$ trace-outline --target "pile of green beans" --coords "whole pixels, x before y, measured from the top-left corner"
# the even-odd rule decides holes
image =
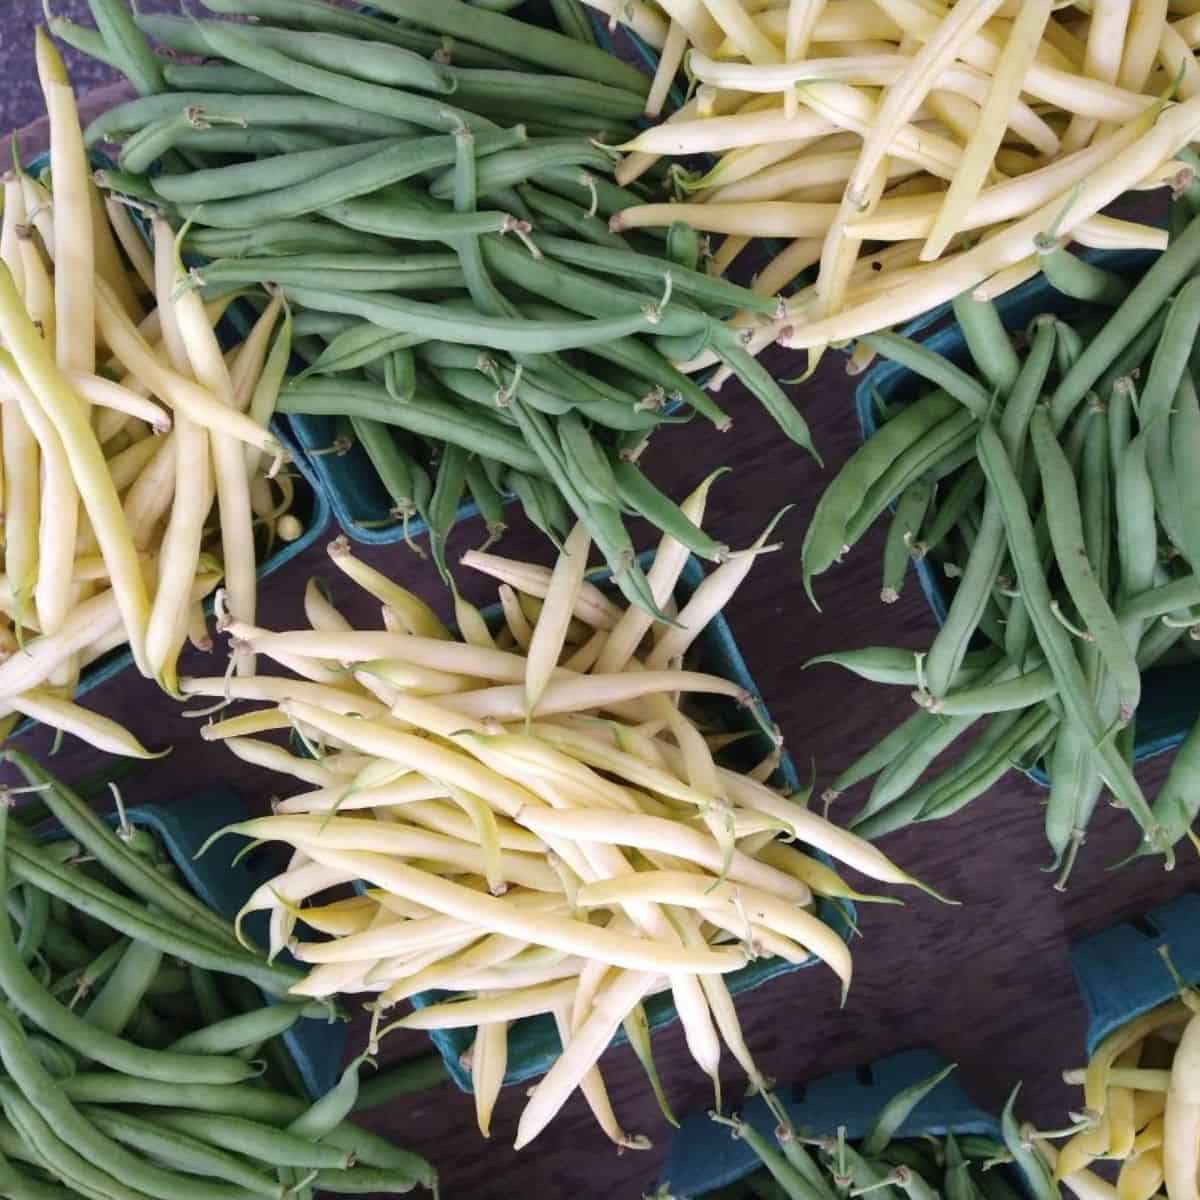
[[[1131,770],[1144,672],[1177,659],[1195,662],[1200,616],[1200,362],[1196,347],[1200,312],[1200,205],[1192,190],[1173,201],[1169,247],[1131,288],[1128,281],[1046,242],[1047,279],[1063,294],[1071,320],[1042,314],[1014,345],[993,307],[963,296],[954,307],[972,362],[963,367],[895,334],[874,334],[867,342],[935,386],[886,418],[823,494],[803,544],[805,585],[840,558],[891,505],[893,510],[883,563],[882,599],[896,599],[911,559],[926,556],[954,588],[943,625],[925,654],[876,647],[823,657],[869,679],[912,687],[916,712],[832,782],[829,798],[873,776],[872,791],[851,826],[868,838],[958,812],[1013,768],[1041,762],[1051,781],[1044,823],[1063,888],[1103,789],[1136,820],[1142,834],[1135,855],[1162,854],[1168,866],[1200,810],[1196,775],[1200,729],[1186,739],[1156,800],[1148,803]],[[938,755],[971,741],[953,764],[921,780]]]
[[[778,1121],[773,1138],[739,1117],[709,1116],[746,1142],[763,1165],[755,1172],[728,1186],[704,1194],[703,1200],[837,1200],[866,1195],[886,1200],[1056,1200],[1060,1194],[1044,1161],[1026,1143],[1014,1112],[1015,1089],[1000,1121],[1000,1138],[976,1132],[897,1136],[920,1102],[950,1074],[953,1065],[896,1093],[880,1110],[863,1138],[849,1141],[844,1128],[822,1132],[796,1129],[787,1111],[773,1095],[765,1095],[771,1113]]]
[[[86,132],[89,143],[120,142],[119,170],[102,173],[105,184],[139,204],[162,210],[187,230],[186,245],[205,261],[195,274],[206,295],[280,287],[294,310],[293,353],[304,365],[280,395],[279,412],[340,418],[338,449],[359,442],[390,498],[393,522],[422,518],[443,576],[445,536],[468,494],[483,512],[492,538],[503,528],[502,500],[515,495],[530,518],[558,543],[577,519],[585,522],[628,600],[654,611],[653,597],[633,554],[623,514],[639,514],[705,558],[722,559],[728,549],[705,536],[634,465],[653,432],[697,414],[724,431],[732,421],[702,388],[674,365],[710,350],[738,376],[795,442],[812,450],[806,422],[724,319],[741,309],[771,315],[778,302],[700,270],[701,240],[689,226],[622,237],[603,219],[643,197],[614,183],[609,145],[624,138],[644,103],[647,81],[640,73],[592,45],[568,1],[552,6],[561,34],[458,0],[388,0],[383,17],[352,13],[319,0],[204,0],[212,11],[255,17],[254,23],[139,15],[134,28],[173,53],[204,56],[202,65],[165,64],[161,86],[101,116]],[[432,59],[406,40],[413,29],[455,39]],[[486,57],[458,57],[463,37]]]
[[[213,913],[182,886],[156,837],[124,820],[113,830],[76,796],[23,755],[9,750],[4,758],[24,775],[30,786],[0,796],[0,893],[5,894],[8,918],[0,922],[0,1069],[0,1195],[32,1200],[77,1196],[113,1200],[245,1200],[266,1197],[405,1192],[437,1181],[425,1160],[347,1122],[359,1099],[357,1059],[324,1097],[310,1102],[281,1038],[302,1018],[334,1018],[325,1002],[284,999],[302,971],[266,961],[259,952],[240,943],[231,924]],[[33,825],[48,812],[61,836],[49,840]],[[404,1079],[374,1086],[381,1096],[404,1091]],[[16,807],[22,791],[37,792],[37,804]],[[422,1063],[421,1082],[436,1078]]]

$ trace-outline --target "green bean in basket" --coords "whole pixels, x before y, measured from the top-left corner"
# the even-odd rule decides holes
[[[427,1162],[350,1124],[362,1058],[350,1063],[336,1087],[314,1104],[279,1066],[291,1063],[278,1040],[302,1018],[336,1019],[331,1005],[286,995],[305,973],[294,967],[271,963],[184,889],[154,835],[129,824],[119,803],[116,829],[97,818],[82,800],[17,751],[4,756],[29,784],[0,794],[0,891],[19,898],[0,925],[0,986],[8,1002],[0,1017],[0,1193],[12,1197],[96,1196],[111,1200],[246,1200],[254,1195],[279,1200],[313,1184],[330,1192],[401,1192],[437,1183]],[[423,1062],[380,1081],[384,1095],[437,1081]],[[70,837],[46,842],[35,835],[47,809]],[[35,792],[42,804],[16,807],[24,792]],[[61,958],[64,945],[76,947],[71,967]]]
[[[279,393],[280,412],[369,420],[374,444],[365,447],[402,523],[420,506],[377,434],[390,425],[405,456],[433,479],[446,454],[467,453],[466,470],[443,474],[437,515],[452,513],[491,457],[516,475],[491,472],[550,531],[583,518],[631,601],[646,604],[650,593],[631,555],[622,514],[641,514],[662,528],[688,528],[675,503],[619,464],[635,459],[651,435],[693,413],[724,430],[732,418],[674,364],[695,348],[709,349],[740,377],[792,440],[811,450],[809,428],[773,379],[746,352],[726,318],[738,311],[773,316],[777,301],[695,269],[695,242],[681,226],[667,242],[644,230],[620,237],[599,219],[646,196],[615,184],[607,145],[628,135],[645,99],[645,78],[588,42],[473,6],[394,0],[381,16],[347,15],[315,0],[291,8],[268,0],[211,0],[210,11],[256,18],[254,24],[138,15],[141,33],[172,51],[206,56],[188,91],[171,82],[100,117],[87,131],[89,142],[121,140],[123,165],[144,168],[146,141],[162,160],[148,177],[107,176],[182,225],[188,246],[207,257],[192,279],[212,297],[232,288],[279,288],[304,324],[333,317],[295,347],[308,366]],[[184,110],[200,124],[242,120],[328,139],[292,150],[230,140],[237,125],[188,130]],[[407,44],[415,29],[455,40],[432,61]],[[206,154],[197,134],[220,134],[220,156]],[[438,353],[458,346],[467,358],[435,365]],[[710,556],[723,557],[727,548],[705,541]],[[624,470],[625,487],[608,484]]]
[[[1131,770],[1144,672],[1175,657],[1194,662],[1200,558],[1195,500],[1200,456],[1200,420],[1194,347],[1200,314],[1200,226],[1178,199],[1170,246],[1134,285],[1055,247],[1048,282],[1064,292],[1066,317],[1037,316],[1023,340],[998,342],[996,311],[964,295],[954,304],[971,363],[960,368],[925,347],[891,335],[874,335],[872,345],[934,386],[914,402],[890,414],[824,492],[801,553],[806,584],[833,565],[887,505],[895,502],[910,555],[934,561],[954,588],[943,626],[926,650],[911,656],[912,673],[889,670],[891,652],[878,649],[826,658],[880,682],[916,683],[912,699],[936,724],[913,718],[834,781],[827,798],[872,775],[876,782],[851,827],[868,837],[951,815],[983,793],[1009,769],[1041,761],[1051,781],[1044,823],[1060,888],[1064,887],[1105,789],[1140,828],[1135,855],[1162,854],[1167,866],[1200,812],[1200,793],[1187,784],[1195,732],[1180,752],[1157,799],[1146,798]],[[991,673],[968,672],[969,647],[988,646]],[[896,538],[889,538],[887,571],[894,589],[903,581]],[[926,780],[924,770],[947,749],[958,759]],[[934,501],[920,510],[910,497],[933,486]],[[958,427],[964,424],[971,440],[965,456]]]

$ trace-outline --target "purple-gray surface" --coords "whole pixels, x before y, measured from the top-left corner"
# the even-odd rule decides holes
[[[1061,1083],[1061,1071],[1083,1059],[1085,1019],[1068,963],[1068,948],[1074,939],[1200,886],[1200,862],[1187,850],[1173,875],[1150,858],[1111,873],[1135,840],[1130,816],[1103,805],[1066,895],[1051,889],[1042,827],[1043,792],[1015,772],[965,811],[942,823],[919,827],[885,838],[884,849],[909,871],[962,903],[949,908],[912,892],[904,908],[860,906],[854,985],[844,1008],[832,974],[817,968],[780,978],[737,1002],[747,1040],[762,1067],[785,1082],[850,1067],[912,1044],[930,1044],[958,1063],[967,1089],[996,1112],[1014,1081],[1023,1078],[1022,1115],[1055,1126],[1078,1097]],[[830,650],[875,644],[927,645],[934,625],[915,583],[890,607],[879,603],[879,528],[816,585],[823,612],[814,612],[800,587],[796,552],[820,489],[858,443],[858,431],[842,356],[830,353],[815,376],[794,393],[816,435],[827,469],[781,438],[751,399],[731,383],[719,394],[737,426],[722,437],[700,422],[663,434],[646,464],[664,489],[681,496],[718,464],[734,468],[710,503],[713,531],[730,545],[747,545],[779,507],[796,505],[780,528],[787,549],[760,561],[727,614],[758,687],[799,764],[816,761],[819,788],[912,709],[907,689],[870,686],[830,666],[802,670],[807,659]],[[397,1101],[371,1115],[370,1123],[438,1163],[446,1197],[633,1198],[650,1189],[670,1134],[633,1054],[625,1047],[606,1056],[603,1070],[624,1128],[654,1138],[652,1152],[618,1156],[601,1136],[578,1094],[530,1149],[516,1155],[510,1148],[525,1088],[506,1089],[496,1109],[490,1143],[477,1135],[470,1099],[447,1087]],[[164,803],[216,781],[228,782],[260,808],[288,783],[200,740],[198,728],[152,684],[129,671],[88,695],[87,704],[127,724],[149,747],[175,746],[168,758],[140,766],[123,784],[130,803]],[[9,63],[5,118],[14,127],[40,114],[29,41],[38,6],[21,0],[0,17]],[[317,546],[262,585],[258,612],[262,624],[281,629],[302,618],[300,597],[307,576],[333,574],[323,549],[334,529]],[[655,1034],[656,1059],[677,1112],[710,1106],[712,1094],[674,1027]],[[429,566],[401,545],[364,550],[365,557],[448,613],[447,597]],[[103,757],[70,740],[49,764],[70,781],[103,767]],[[501,551],[548,560],[545,543],[519,521]],[[428,1046],[420,1034],[399,1034],[385,1042],[385,1057],[416,1055]],[[214,675],[225,667],[222,648],[207,656],[190,651],[183,672]],[[334,593],[354,617],[375,624],[376,616],[338,580]],[[483,540],[478,520],[456,529],[450,547],[458,551]],[[779,351],[765,359],[778,376],[797,376],[803,365]],[[462,586],[477,603],[494,596],[494,589],[462,572]],[[728,1058],[722,1072],[727,1097],[737,1098],[744,1081]],[[1138,773],[1149,789],[1160,783],[1167,763],[1159,758]],[[19,742],[45,756],[52,740],[37,730]],[[834,808],[835,818],[852,812],[861,798],[851,795]],[[74,2],[60,9],[78,17],[85,5]],[[651,545],[650,530],[640,527],[638,545]],[[107,77],[75,73],[77,85]],[[40,148],[32,132],[26,150]]]

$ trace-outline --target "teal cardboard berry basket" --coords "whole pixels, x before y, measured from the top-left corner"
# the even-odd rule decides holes
[[[1143,695],[1136,717],[1135,761],[1139,762],[1178,747],[1200,717],[1200,660],[1194,665],[1156,667],[1145,673]],[[897,363],[883,360],[864,376],[855,394],[856,409],[864,441],[881,426],[880,411],[911,402],[931,385]],[[1000,297],[995,304],[1006,329],[1013,333],[1024,330],[1037,314],[1048,313],[1069,317],[1080,312],[1079,302],[1056,291],[1041,275]],[[944,621],[953,587],[937,564],[926,558],[913,564],[919,583],[938,625]],[[1157,257],[1148,251],[1087,252],[1082,257],[1121,275],[1137,279]],[[952,324],[926,338],[923,345],[961,366],[969,359],[966,343],[958,324]],[[1044,786],[1050,781],[1039,765],[1025,773]]]
[[[239,796],[227,787],[182,797],[169,806],[151,805],[131,807],[126,815],[132,824],[155,834],[188,889],[209,908],[232,921],[253,892],[285,868],[287,862],[277,847],[262,846],[234,861],[236,853],[248,840],[240,837],[238,847],[226,839],[203,855],[199,853],[211,836],[228,825],[244,820],[250,815]],[[346,1040],[346,1024],[302,1017],[282,1038],[309,1096],[314,1099],[326,1093],[337,1081]],[[265,914],[254,914],[243,924],[250,938],[265,946]],[[60,826],[43,829],[44,838],[63,836]]]
[[[1076,943],[1070,951],[1072,965],[1088,1014],[1086,1047],[1089,1057],[1104,1038],[1138,1016],[1172,999],[1178,991],[1160,951],[1168,948],[1171,961],[1185,983],[1200,984],[1200,894],[1190,893],[1150,911],[1139,919],[1120,923]]]
[[[936,1074],[948,1065],[942,1058],[928,1049],[912,1049],[884,1058],[864,1068],[832,1074],[810,1083],[781,1089],[777,1093],[797,1130],[813,1136],[833,1135],[842,1127],[849,1142],[865,1137],[886,1102],[902,1090]],[[706,1113],[687,1116],[672,1139],[662,1177],[662,1193],[674,1200],[689,1200],[737,1182],[762,1166],[750,1146],[714,1125]],[[1001,1139],[999,1120],[977,1107],[951,1074],[923,1099],[897,1131],[897,1136],[908,1137],[976,1134]],[[776,1120],[761,1097],[755,1096],[741,1109],[742,1118],[774,1144]]]
[[[708,725],[724,731],[745,731],[752,734],[729,748],[720,761],[730,767],[748,769],[770,752],[772,745],[762,726],[770,727],[767,712],[759,702],[761,725],[752,713],[725,697],[696,697],[696,710]],[[562,1051],[553,1019],[548,1015],[518,1019],[509,1028],[507,1086],[543,1075]],[[753,696],[757,696],[754,683],[725,619],[718,615],[699,636],[690,656],[689,666],[736,682]],[[430,1035],[455,1083],[464,1091],[471,1091],[471,1077],[460,1060],[474,1039],[473,1029],[431,1030]],[[756,961],[725,977],[731,992],[735,994],[757,987],[778,976],[817,964],[811,957],[801,966],[773,958]],[[822,898],[818,903],[817,916],[849,942],[854,919],[853,905],[842,907]],[[651,1030],[672,1023],[678,1017],[668,993],[648,998],[644,1006]],[[770,784],[791,795],[803,787],[790,757],[785,754]],[[685,568],[675,593],[683,605],[705,577],[694,557]],[[447,998],[448,992],[430,991],[412,997],[414,1007],[420,1008]],[[504,620],[498,604],[483,614],[494,628]],[[602,588],[610,576],[603,570],[590,573],[588,578]],[[613,1042],[621,1045],[626,1039],[620,1031]],[[824,863],[832,861],[822,854],[816,854]]]

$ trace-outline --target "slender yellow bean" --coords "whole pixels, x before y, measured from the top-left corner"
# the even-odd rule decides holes
[[[74,96],[61,58],[43,27],[35,28],[36,62],[50,126],[50,158],[54,181],[55,232],[54,237],[56,333],[55,358],[61,368],[92,374],[95,370],[95,309],[91,282],[96,271],[96,263],[91,200],[91,175]]]
[[[567,630],[576,605],[576,598],[586,570],[591,538],[587,526],[578,521],[569,534],[557,559],[545,595],[543,605],[527,649],[524,695],[526,713],[535,713],[555,671],[566,640]]]
[[[413,593],[399,586],[380,572],[353,555],[348,538],[340,536],[328,544],[327,550],[330,558],[339,569],[382,604],[388,607],[401,622],[408,633],[423,637],[450,640],[450,633],[429,606]]]
[[[44,690],[32,689],[7,699],[6,703],[23,715],[51,727],[73,735],[106,753],[144,759],[159,757],[160,753],[149,751],[127,730],[116,722]]]
[[[106,378],[69,371],[65,373],[67,380],[81,398],[90,404],[113,410],[147,421],[154,433],[163,434],[170,431],[172,424],[170,415],[151,400]]]
[[[461,558],[462,565],[497,579],[528,595],[544,599],[551,581],[552,571],[545,567],[470,549]],[[622,615],[622,609],[612,601],[596,586],[585,581],[579,587],[572,613],[575,617],[594,628],[611,630]]]
[[[115,196],[109,195],[103,201],[109,224],[121,247],[124,251],[137,277],[148,292],[154,295],[155,287],[153,259],[139,231],[131,218],[128,206]]]

